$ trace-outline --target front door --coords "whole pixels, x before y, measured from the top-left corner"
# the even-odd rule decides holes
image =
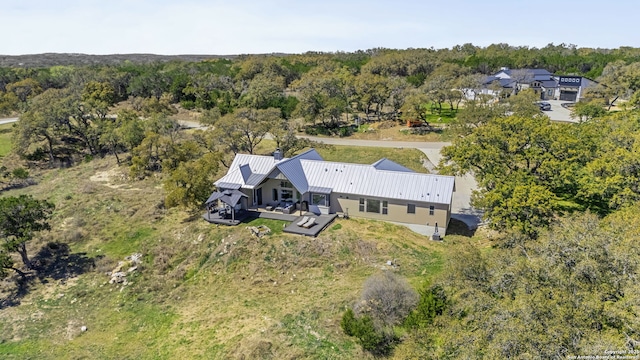
[[[257,204],[259,205],[259,206],[263,204],[262,195],[262,188],[258,188],[256,191]]]

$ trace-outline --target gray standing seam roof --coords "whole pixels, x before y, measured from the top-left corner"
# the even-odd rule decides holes
[[[375,197],[445,204],[451,203],[455,181],[455,177],[450,176],[436,175],[411,172],[402,172],[377,169],[371,165],[367,165],[307,160],[300,160],[310,186],[332,188],[333,192]]]
[[[557,87],[558,83],[554,80],[546,80],[541,82],[542,86],[546,88],[553,88]]]
[[[324,194],[330,194],[333,190],[333,188],[323,187],[315,186],[311,186],[308,188],[308,192]]]
[[[216,200],[221,200],[222,202],[231,206],[235,206],[239,202],[242,197],[246,197],[248,196],[238,190],[225,190],[223,191],[214,191],[207,200],[204,204],[208,204]]]
[[[241,185],[239,184],[222,182],[218,182],[216,186],[220,189],[229,189],[236,190],[241,188]]]
[[[311,150],[292,158],[274,162],[273,158],[251,155],[239,155],[233,160],[237,167],[231,166],[229,173],[215,183],[220,187],[229,183],[238,184],[245,188],[253,188],[258,185],[268,176],[275,177],[277,172],[282,173],[300,193],[312,192],[327,193],[333,192],[375,197],[444,204],[450,204],[455,186],[455,177],[449,176],[416,173],[387,159],[383,159],[371,165],[331,162],[324,161],[315,150]],[[241,176],[239,166],[247,163],[253,172],[246,180]],[[267,169],[265,157],[271,162],[271,166]]]

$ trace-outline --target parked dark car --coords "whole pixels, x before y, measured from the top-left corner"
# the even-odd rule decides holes
[[[538,104],[540,108],[540,110],[545,111],[550,111],[551,109],[551,104],[547,102],[539,102]]]

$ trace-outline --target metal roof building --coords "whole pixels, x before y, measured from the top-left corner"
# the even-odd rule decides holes
[[[349,194],[354,194],[381,198],[396,199],[444,204],[449,204],[452,199],[454,188],[455,178],[451,176],[435,175],[404,171],[380,170],[373,165],[367,165],[321,161],[305,160],[300,160],[303,171],[301,175],[305,176],[311,187],[331,188],[333,192]]]
[[[314,148],[295,157],[276,160],[270,156],[238,154],[232,163],[227,174],[214,183],[218,188],[235,189],[241,188],[253,189],[268,178],[277,178],[280,173],[301,193],[312,192],[319,188],[330,189],[334,192],[416,201],[420,201],[447,204],[451,202],[456,178],[449,176],[417,173],[388,159],[384,158],[370,165],[324,161]]]
[[[279,151],[272,156],[237,154],[226,175],[216,181],[217,190],[207,202],[215,202],[219,200],[242,209],[273,211],[305,211],[318,215],[329,214],[354,214],[361,217],[398,223],[404,223],[429,229],[434,236],[445,233],[451,214],[451,205],[455,188],[455,178],[451,176],[418,173],[386,158],[381,159],[372,164],[359,164],[325,161],[313,148],[303,153],[290,158],[281,158]]]

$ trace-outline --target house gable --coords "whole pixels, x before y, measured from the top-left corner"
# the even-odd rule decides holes
[[[391,171],[408,172],[414,172],[414,171],[403,166],[386,158],[383,158],[379,160],[372,164],[372,166],[378,170],[387,170]]]

